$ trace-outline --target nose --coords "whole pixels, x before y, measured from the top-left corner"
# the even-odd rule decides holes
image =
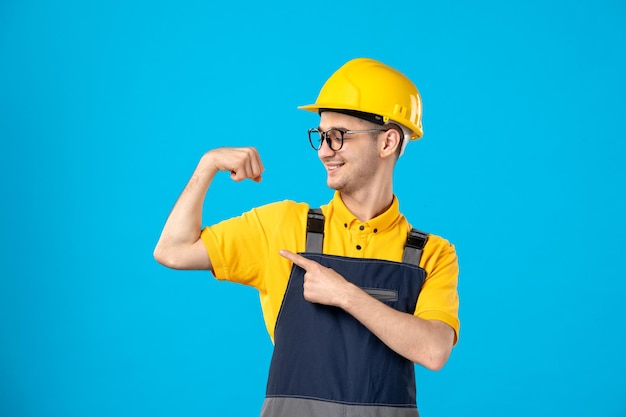
[[[318,150],[318,157],[321,159],[327,156],[332,156],[334,155],[336,151],[332,150],[329,144],[329,138],[325,136],[325,140],[323,140],[321,145],[319,149]]]

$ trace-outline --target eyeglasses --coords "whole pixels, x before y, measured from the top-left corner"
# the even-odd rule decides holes
[[[349,134],[360,133],[365,133],[384,132],[389,129],[350,130],[346,131],[334,128],[325,131],[321,131],[317,128],[312,128],[308,130],[308,135],[309,141],[314,150],[319,150],[322,146],[322,145],[325,140],[331,150],[338,151],[342,148],[344,141],[344,136]]]

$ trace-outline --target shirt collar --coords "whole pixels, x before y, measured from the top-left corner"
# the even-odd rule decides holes
[[[339,191],[335,191],[333,198],[330,203],[331,209],[332,211],[339,221],[350,226],[357,224],[367,224],[371,229],[375,229],[382,231],[391,228],[400,221],[403,217],[399,210],[399,203],[397,198],[394,194],[391,206],[384,212],[378,216],[366,222],[361,222],[345,205],[340,195]]]

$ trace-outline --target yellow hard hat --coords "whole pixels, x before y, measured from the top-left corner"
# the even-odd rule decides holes
[[[423,134],[422,123],[422,104],[419,92],[414,84],[403,74],[397,70],[376,60],[365,58],[357,58],[346,63],[335,72],[324,84],[315,103],[297,107],[301,109],[313,112],[327,110],[341,110],[352,112],[347,114],[365,113],[377,116],[381,124],[393,121],[403,126],[411,131],[409,137],[413,140],[421,138]]]

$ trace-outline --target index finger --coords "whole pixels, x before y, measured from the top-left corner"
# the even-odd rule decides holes
[[[279,252],[281,256],[291,261],[305,270],[307,270],[316,263],[314,261],[310,260],[298,254],[291,252],[287,250],[280,250]]]

